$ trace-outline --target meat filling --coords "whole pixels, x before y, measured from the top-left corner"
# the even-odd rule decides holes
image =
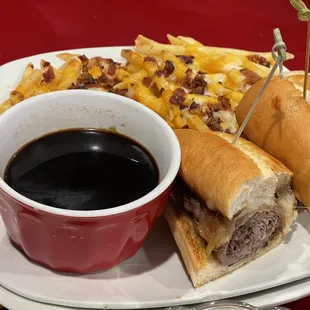
[[[208,208],[203,201],[190,191],[184,183],[178,181],[178,193],[174,188],[173,193],[174,199],[178,198],[178,204],[182,203],[185,209],[191,213],[194,219],[200,236],[205,240],[207,245],[206,250],[207,255],[212,253],[216,258],[220,264],[227,266],[233,265],[242,260],[250,258],[257,254],[261,250],[267,246],[281,228],[282,224],[282,219],[277,206],[273,210],[265,209],[253,213],[237,216],[234,220],[230,221],[219,213]],[[179,196],[182,190],[182,197]]]
[[[220,263],[226,266],[230,266],[242,260],[253,256],[268,245],[268,242],[273,239],[281,224],[281,220],[279,214],[274,211],[263,211],[254,213],[246,222],[235,230],[229,242],[214,251],[217,259]]]

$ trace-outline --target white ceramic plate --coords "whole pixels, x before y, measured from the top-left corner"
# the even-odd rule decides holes
[[[294,233],[289,235],[282,244],[271,252],[228,276],[208,284],[198,289],[193,289],[166,223],[162,221],[155,231],[151,234],[144,246],[135,256],[122,264],[108,271],[82,276],[58,274],[34,264],[27,260],[22,254],[12,247],[6,234],[1,220],[0,223],[0,284],[18,294],[34,300],[59,305],[102,309],[106,306],[114,309],[160,307],[175,305],[195,303],[211,300],[232,297],[259,291],[291,282],[310,276],[310,217],[307,213],[303,213],[293,228]],[[0,83],[0,101],[5,100],[9,92],[16,84],[20,78],[25,67],[30,60],[37,67],[42,57],[56,66],[62,64],[53,53],[35,56],[15,61],[0,67],[0,81],[5,81]],[[75,53],[85,53],[88,57],[97,56],[110,57],[120,62],[121,47],[115,48],[100,48],[69,51]]]
[[[310,216],[305,213],[299,216],[298,222],[294,226],[294,233],[289,235],[283,244],[263,257],[225,277],[210,283],[198,289],[193,289],[185,271],[173,239],[165,222],[161,221],[146,242],[143,248],[132,258],[120,265],[107,271],[83,276],[64,274],[58,274],[32,263],[11,245],[1,221],[0,228],[0,285],[20,295],[36,301],[72,307],[93,308],[101,309],[105,307],[117,309],[159,307],[195,303],[211,300],[232,297],[259,291],[310,276],[310,240],[309,236],[310,226]]]
[[[246,295],[239,298],[235,298],[235,300],[242,301],[253,305],[257,307],[271,307],[281,305],[304,297],[310,294],[310,277],[305,279],[301,280],[265,291],[257,293]],[[37,302],[24,298],[13,293],[7,290],[0,286],[0,303],[10,310],[73,310],[77,308],[74,308],[51,305]],[[158,308],[152,310],[158,310]]]

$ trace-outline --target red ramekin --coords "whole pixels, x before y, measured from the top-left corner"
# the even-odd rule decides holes
[[[125,97],[103,92],[87,90],[67,90],[41,95],[28,99],[5,112],[0,118],[0,130],[1,134],[0,145],[0,175],[3,176],[7,164],[11,157],[17,150],[28,142],[47,133],[68,128],[96,128],[115,129],[120,133],[132,138],[140,143],[148,149],[154,157],[159,167],[160,183],[154,190],[137,200],[127,204],[113,208],[95,211],[74,211],[55,208],[35,202],[18,193],[9,186],[0,177],[0,211],[9,236],[14,242],[31,260],[57,271],[80,273],[87,273],[107,269],[129,258],[138,251],[164,209],[170,189],[178,171],[180,163],[180,147],[174,132],[161,117],[143,105]]]

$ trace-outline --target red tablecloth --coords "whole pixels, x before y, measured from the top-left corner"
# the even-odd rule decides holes
[[[83,47],[122,45],[132,45],[135,38],[138,34],[143,34],[156,40],[165,41],[166,34],[191,36],[208,45],[231,47],[261,51],[269,51],[273,44],[272,28],[279,27],[289,51],[295,54],[295,59],[285,64],[291,69],[304,69],[306,25],[298,20],[296,12],[290,5],[288,0],[158,0],[154,1],[122,0],[90,0],[0,0],[0,64],[25,56],[50,51]],[[310,308],[310,297],[288,305],[292,309],[305,310]],[[310,0],[303,1],[310,7]]]

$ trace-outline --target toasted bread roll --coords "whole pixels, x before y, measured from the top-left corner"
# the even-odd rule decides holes
[[[286,165],[294,173],[293,180],[293,189],[297,198],[309,209],[310,207],[310,107],[306,100],[303,99],[302,94],[303,79],[299,72],[294,74],[286,74],[285,78],[281,80],[277,77],[273,79],[270,83],[243,132],[244,136]],[[235,111],[238,123],[242,123],[265,80],[261,80],[250,88],[246,93]]]
[[[235,145],[231,144],[234,136],[223,133],[207,132],[203,133],[190,130],[175,130],[180,143],[182,155],[179,178],[174,187],[169,205],[165,211],[165,215],[185,263],[188,272],[195,287],[200,286],[207,282],[218,278],[237,269],[272,249],[281,242],[283,238],[290,230],[291,225],[298,213],[295,211],[296,201],[291,189],[292,172],[281,163],[249,141],[240,138]]]

